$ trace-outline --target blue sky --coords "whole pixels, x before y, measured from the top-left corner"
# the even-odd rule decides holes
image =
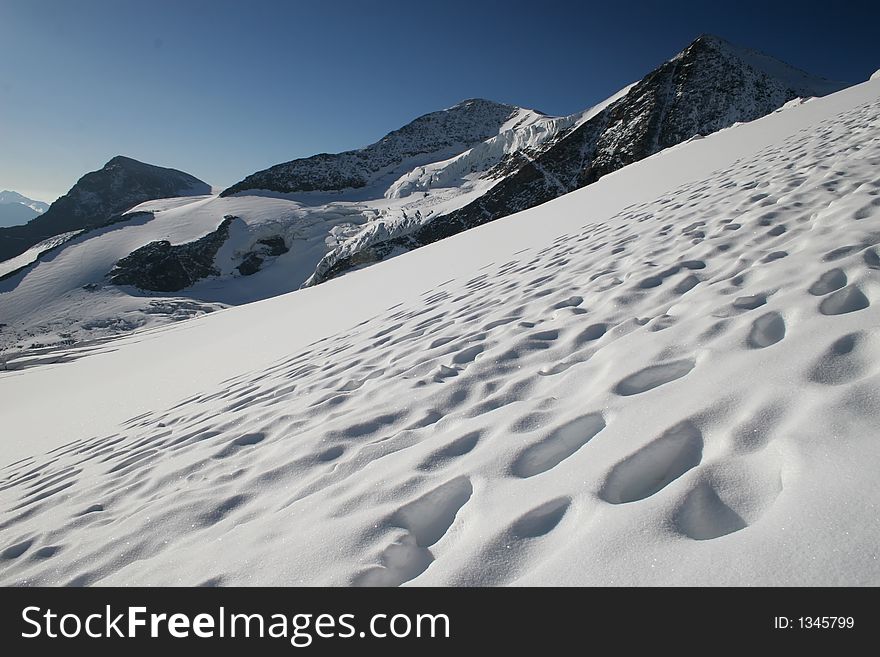
[[[819,2],[557,2],[474,0],[412,1],[300,0],[0,0],[0,186],[49,202],[67,191],[83,173],[99,168],[117,153],[186,171],[218,186],[227,186],[258,169],[318,152],[333,152],[364,146],[421,114],[450,106],[467,97],[484,97],[561,115],[583,109],[639,78],[705,31],[756,48],[816,74],[849,82],[863,81],[880,66],[880,3],[855,1]]]

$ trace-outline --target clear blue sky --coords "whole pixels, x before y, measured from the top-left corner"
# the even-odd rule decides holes
[[[421,114],[453,105],[466,97],[484,97],[561,115],[583,109],[639,78],[704,32],[717,34],[743,46],[757,48],[816,74],[851,82],[863,81],[880,66],[880,3],[863,1],[783,2],[582,1],[444,0],[439,2],[347,0],[0,0],[0,185],[49,202],[66,191],[85,172],[99,168],[116,153],[184,170],[220,187],[232,184],[251,172],[292,158],[362,147]]]

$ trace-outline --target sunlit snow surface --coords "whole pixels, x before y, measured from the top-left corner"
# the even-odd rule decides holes
[[[68,241],[77,235],[81,231],[71,231],[50,238],[42,241],[32,247],[23,253],[15,257],[0,263],[0,278],[7,276],[32,263],[42,254],[52,250]]]
[[[880,82],[873,81],[661,153],[558,200],[307,290],[119,339],[66,362],[0,374],[3,415],[0,569],[3,584],[662,585],[878,585],[880,443]]]

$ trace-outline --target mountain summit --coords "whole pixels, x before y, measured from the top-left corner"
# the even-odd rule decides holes
[[[336,154],[321,154],[280,164],[253,174],[223,192],[222,197],[254,189],[280,192],[338,191],[348,188],[362,188],[388,174],[404,163],[416,165],[445,159],[462,152],[495,135],[523,109],[483,99],[468,99],[448,109],[423,115],[403,127],[388,134],[377,142],[364,148]]]
[[[49,204],[31,199],[17,192],[8,190],[0,191],[0,205],[10,204],[15,203],[23,205],[30,208],[39,215],[48,210]]]
[[[64,196],[57,200],[42,214],[23,226],[0,229],[0,261],[16,256],[43,240],[67,232],[94,228],[116,220],[126,211],[139,203],[158,198],[210,194],[212,188],[206,183],[182,171],[149,165],[124,156],[116,156],[106,163],[102,169],[85,174]]]

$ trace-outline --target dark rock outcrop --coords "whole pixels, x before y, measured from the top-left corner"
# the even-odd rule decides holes
[[[255,274],[260,270],[264,261],[262,257],[255,253],[251,252],[246,255],[239,266],[236,268],[242,276],[249,276]]]
[[[108,275],[111,283],[117,285],[131,285],[143,290],[161,292],[175,292],[183,289],[206,277],[220,275],[214,266],[214,259],[218,250],[229,237],[229,225],[237,218],[228,214],[216,230],[195,241],[175,246],[165,240],[152,242],[140,248],[118,261],[115,267]]]
[[[285,239],[279,235],[258,240],[255,249],[245,255],[240,265],[236,268],[241,275],[248,276],[252,275],[260,271],[265,260],[269,257],[276,257],[285,253],[289,250],[284,240]]]

